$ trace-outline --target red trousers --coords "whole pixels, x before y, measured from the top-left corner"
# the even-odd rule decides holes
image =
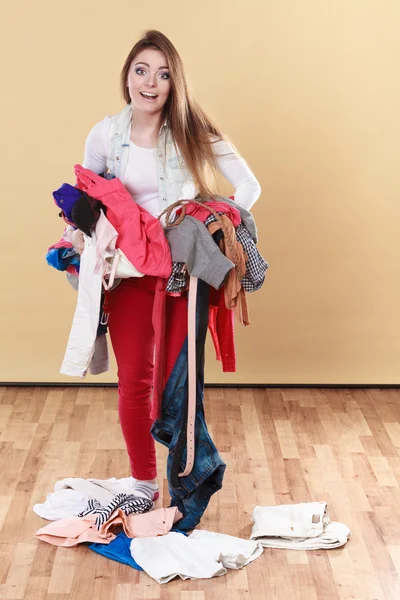
[[[109,314],[109,330],[112,344],[118,367],[118,384],[119,396],[118,405],[120,422],[129,457],[132,476],[140,481],[156,478],[156,457],[154,440],[150,432],[152,421],[150,417],[150,405],[153,382],[155,338],[152,318],[157,278],[148,276],[140,278],[131,278],[123,280],[113,291],[107,293],[107,307]],[[187,297],[166,297],[166,319],[165,342],[167,346],[165,370],[165,381],[167,381],[187,335]]]

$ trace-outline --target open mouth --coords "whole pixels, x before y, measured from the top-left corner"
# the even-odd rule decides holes
[[[145,98],[146,100],[153,101],[157,99],[158,95],[153,93],[147,92],[140,92],[140,93],[144,99]]]

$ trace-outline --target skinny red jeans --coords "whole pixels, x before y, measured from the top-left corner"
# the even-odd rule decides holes
[[[118,368],[118,405],[120,422],[129,457],[132,476],[140,480],[150,480],[157,476],[155,444],[150,431],[152,423],[150,416],[150,405],[153,382],[155,337],[152,317],[157,277],[145,276],[140,278],[131,278],[123,280],[115,289],[107,293],[107,308],[109,315],[108,325],[112,344]],[[165,368],[165,381],[167,381],[187,335],[187,299],[185,295],[178,297],[166,297],[166,318],[165,341],[166,345]]]

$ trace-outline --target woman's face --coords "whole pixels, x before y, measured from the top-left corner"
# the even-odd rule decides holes
[[[168,64],[165,56],[161,51],[151,48],[140,51],[132,62],[128,74],[127,81],[133,109],[146,112],[152,114],[159,113],[164,106],[169,96],[171,85]]]

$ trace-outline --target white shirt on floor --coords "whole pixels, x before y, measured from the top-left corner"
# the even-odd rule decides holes
[[[132,540],[130,548],[131,555],[147,574],[160,583],[166,583],[178,576],[182,579],[210,578],[223,575],[227,572],[227,568],[241,568],[262,555],[263,549],[260,544],[232,536],[200,530],[195,530],[188,538],[180,533],[171,532],[164,536],[148,538],[137,538]]]
[[[33,510],[38,516],[51,521],[77,515],[86,509],[88,503],[89,497],[85,494],[76,491],[72,489],[59,489],[58,491],[48,494],[44,503],[34,505]]]

